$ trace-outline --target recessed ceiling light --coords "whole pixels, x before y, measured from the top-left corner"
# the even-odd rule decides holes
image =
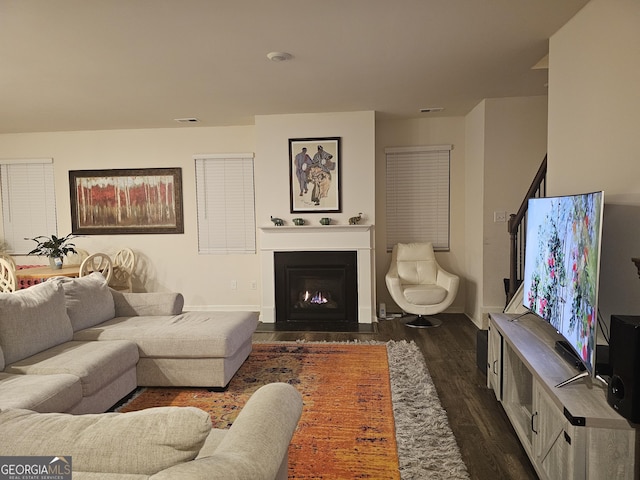
[[[189,118],[177,118],[173,120],[177,122],[180,123],[197,123],[200,121],[196,118],[192,117],[187,117]]]
[[[267,54],[267,58],[272,61],[277,62],[286,61],[292,59],[293,57],[292,55],[286,52],[271,52]]]
[[[431,113],[440,112],[444,110],[444,107],[426,107],[428,108],[424,108],[420,109],[420,112],[423,113]]]

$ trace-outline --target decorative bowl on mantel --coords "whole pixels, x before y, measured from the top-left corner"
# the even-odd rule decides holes
[[[301,226],[305,224],[305,220],[301,218],[296,218],[292,219],[293,223],[297,226]]]
[[[321,225],[330,225],[331,221],[331,218],[327,217],[324,217],[319,220],[319,221]]]

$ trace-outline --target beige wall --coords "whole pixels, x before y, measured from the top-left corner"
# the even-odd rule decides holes
[[[256,215],[258,227],[270,224],[270,214],[288,219],[300,215],[315,224],[324,214],[293,215],[289,213],[288,166],[288,138],[338,136],[342,137],[342,213],[329,215],[344,225],[351,216],[363,211],[365,223],[375,224],[375,112],[354,112],[330,114],[257,116],[255,126],[237,127],[102,131],[4,135],[0,136],[0,158],[30,158],[53,157],[59,234],[67,234],[71,229],[68,176],[68,170],[117,168],[182,167],[185,233],[181,235],[141,235],[87,236],[78,240],[76,245],[91,252],[102,251],[113,254],[120,246],[130,246],[141,256],[136,290],[161,291],[181,291],[188,309],[260,309],[260,266],[258,255],[197,255],[194,154],[255,152]],[[42,263],[36,257],[19,258],[20,263]],[[251,289],[252,282],[257,282],[257,289]],[[236,282],[237,288],[231,289],[232,280]]]
[[[507,216],[517,211],[528,188],[546,152],[547,97],[512,97],[483,100],[466,118],[466,207],[466,269],[468,277],[468,286],[466,302],[466,313],[477,326],[486,328],[488,313],[503,311],[505,304],[504,278],[509,276],[509,238],[506,222],[494,222],[494,213],[505,212]]]
[[[391,299],[385,284],[384,277],[389,267],[391,253],[386,253],[386,198],[385,194],[386,184],[386,159],[384,151],[385,147],[452,144],[451,159],[451,188],[450,195],[451,201],[450,252],[436,252],[436,258],[443,268],[457,274],[462,278],[459,292],[453,304],[448,311],[455,312],[463,312],[465,301],[465,239],[464,235],[465,223],[465,126],[463,117],[442,117],[433,119],[395,120],[377,120],[376,125],[376,209],[378,213],[376,224],[376,243],[377,287],[379,301],[386,302],[388,311],[392,312],[400,310]]]
[[[385,190],[385,147],[453,143],[451,167],[451,250],[436,254],[443,267],[458,274],[462,279],[460,291],[450,311],[466,312],[479,326],[482,322],[481,315],[486,309],[483,302],[483,268],[495,268],[483,260],[485,204],[485,144],[492,134],[486,118],[491,118],[495,131],[504,132],[512,120],[502,113],[511,109],[502,103],[483,103],[467,117],[449,117],[400,121],[376,120],[374,112],[257,116],[255,126],[236,127],[98,131],[3,135],[0,139],[0,158],[54,157],[59,234],[66,234],[71,228],[68,188],[68,171],[79,169],[177,167],[183,168],[183,194],[186,232],[182,235],[142,235],[88,236],[78,240],[77,245],[90,251],[115,252],[120,246],[129,246],[141,254],[136,289],[153,291],[176,290],[185,293],[187,308],[258,309],[260,302],[260,263],[257,255],[197,255],[194,155],[212,153],[255,152],[256,210],[257,226],[271,225],[269,219],[272,214],[289,220],[300,215],[315,224],[324,214],[293,215],[289,211],[288,138],[338,136],[342,137],[342,213],[329,215],[339,223],[347,223],[348,217],[364,212],[364,222],[375,225],[376,289],[378,300],[389,304],[390,312],[394,307],[383,280],[391,257],[386,251]],[[497,112],[492,116],[487,115],[487,104]],[[30,257],[21,259],[22,263],[39,261]],[[510,138],[520,134],[511,129]],[[233,281],[238,285],[236,289],[230,288]],[[256,291],[250,286],[257,281]]]
[[[241,152],[255,151],[254,127],[245,127],[156,129],[152,130],[124,130],[4,135],[0,137],[0,158],[30,158],[53,157],[57,205],[58,233],[65,234],[71,230],[68,170],[116,168],[182,167],[185,233],[180,235],[138,235],[88,236],[78,239],[76,245],[91,252],[102,251],[113,254],[120,246],[128,246],[134,249],[140,256],[139,276],[136,288],[151,291],[179,291],[184,293],[186,304],[194,307],[212,305],[217,308],[256,307],[259,303],[257,291],[250,289],[250,281],[259,279],[259,264],[256,255],[198,255],[197,250],[194,154]],[[237,290],[230,290],[231,280],[237,280]],[[37,258],[30,257],[19,261],[39,262]]]
[[[484,182],[485,122],[486,101],[481,101],[465,118],[466,141],[465,198],[465,263],[467,276],[466,280],[467,290],[465,302],[465,312],[477,326],[482,326],[483,272],[483,226]]]
[[[483,175],[484,180],[483,205],[483,297],[484,313],[499,312],[504,309],[506,299],[503,279],[509,277],[509,237],[506,223],[493,221],[495,212],[499,212],[516,213],[546,153],[547,143],[547,96],[537,97],[516,97],[485,100],[485,153]]]
[[[375,112],[351,112],[344,113],[308,114],[255,116],[256,148],[255,176],[257,205],[256,204],[257,227],[271,225],[270,216],[283,218],[290,224],[291,218],[300,217],[317,226],[320,218],[327,216],[335,220],[339,224],[347,224],[350,217],[363,213],[362,223],[375,224]],[[315,138],[317,137],[341,137],[342,158],[341,169],[341,177],[342,212],[333,214],[320,213],[290,214],[289,179],[289,163],[288,138]]]
[[[640,136],[637,131],[640,124],[640,3],[636,0],[592,0],[550,39],[549,138],[549,195],[556,195],[605,190],[605,205],[600,284],[600,312],[607,322],[611,313],[640,315],[640,280],[630,257],[640,255]]]

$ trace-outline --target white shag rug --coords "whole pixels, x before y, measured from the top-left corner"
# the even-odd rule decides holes
[[[393,405],[401,478],[407,480],[470,479],[457,444],[448,422],[446,412],[442,407],[422,354],[415,342],[397,341],[389,341],[387,345]]]

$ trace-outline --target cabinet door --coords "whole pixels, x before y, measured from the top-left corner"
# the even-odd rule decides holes
[[[534,416],[532,420],[534,451],[535,462],[540,466],[549,479],[561,479],[584,478],[584,450],[580,445],[584,439],[579,427],[572,426],[562,412],[551,400],[537,382],[534,385]],[[581,450],[583,455],[575,455],[576,450]]]
[[[498,400],[502,400],[502,348],[503,342],[502,335],[494,328],[489,325],[488,336],[487,371],[487,386],[493,390]]]
[[[527,454],[531,455],[533,450],[533,435],[532,426],[535,418],[533,386],[534,381],[532,374],[508,342],[503,342],[502,361],[503,366],[502,373],[502,405],[518,436]]]

